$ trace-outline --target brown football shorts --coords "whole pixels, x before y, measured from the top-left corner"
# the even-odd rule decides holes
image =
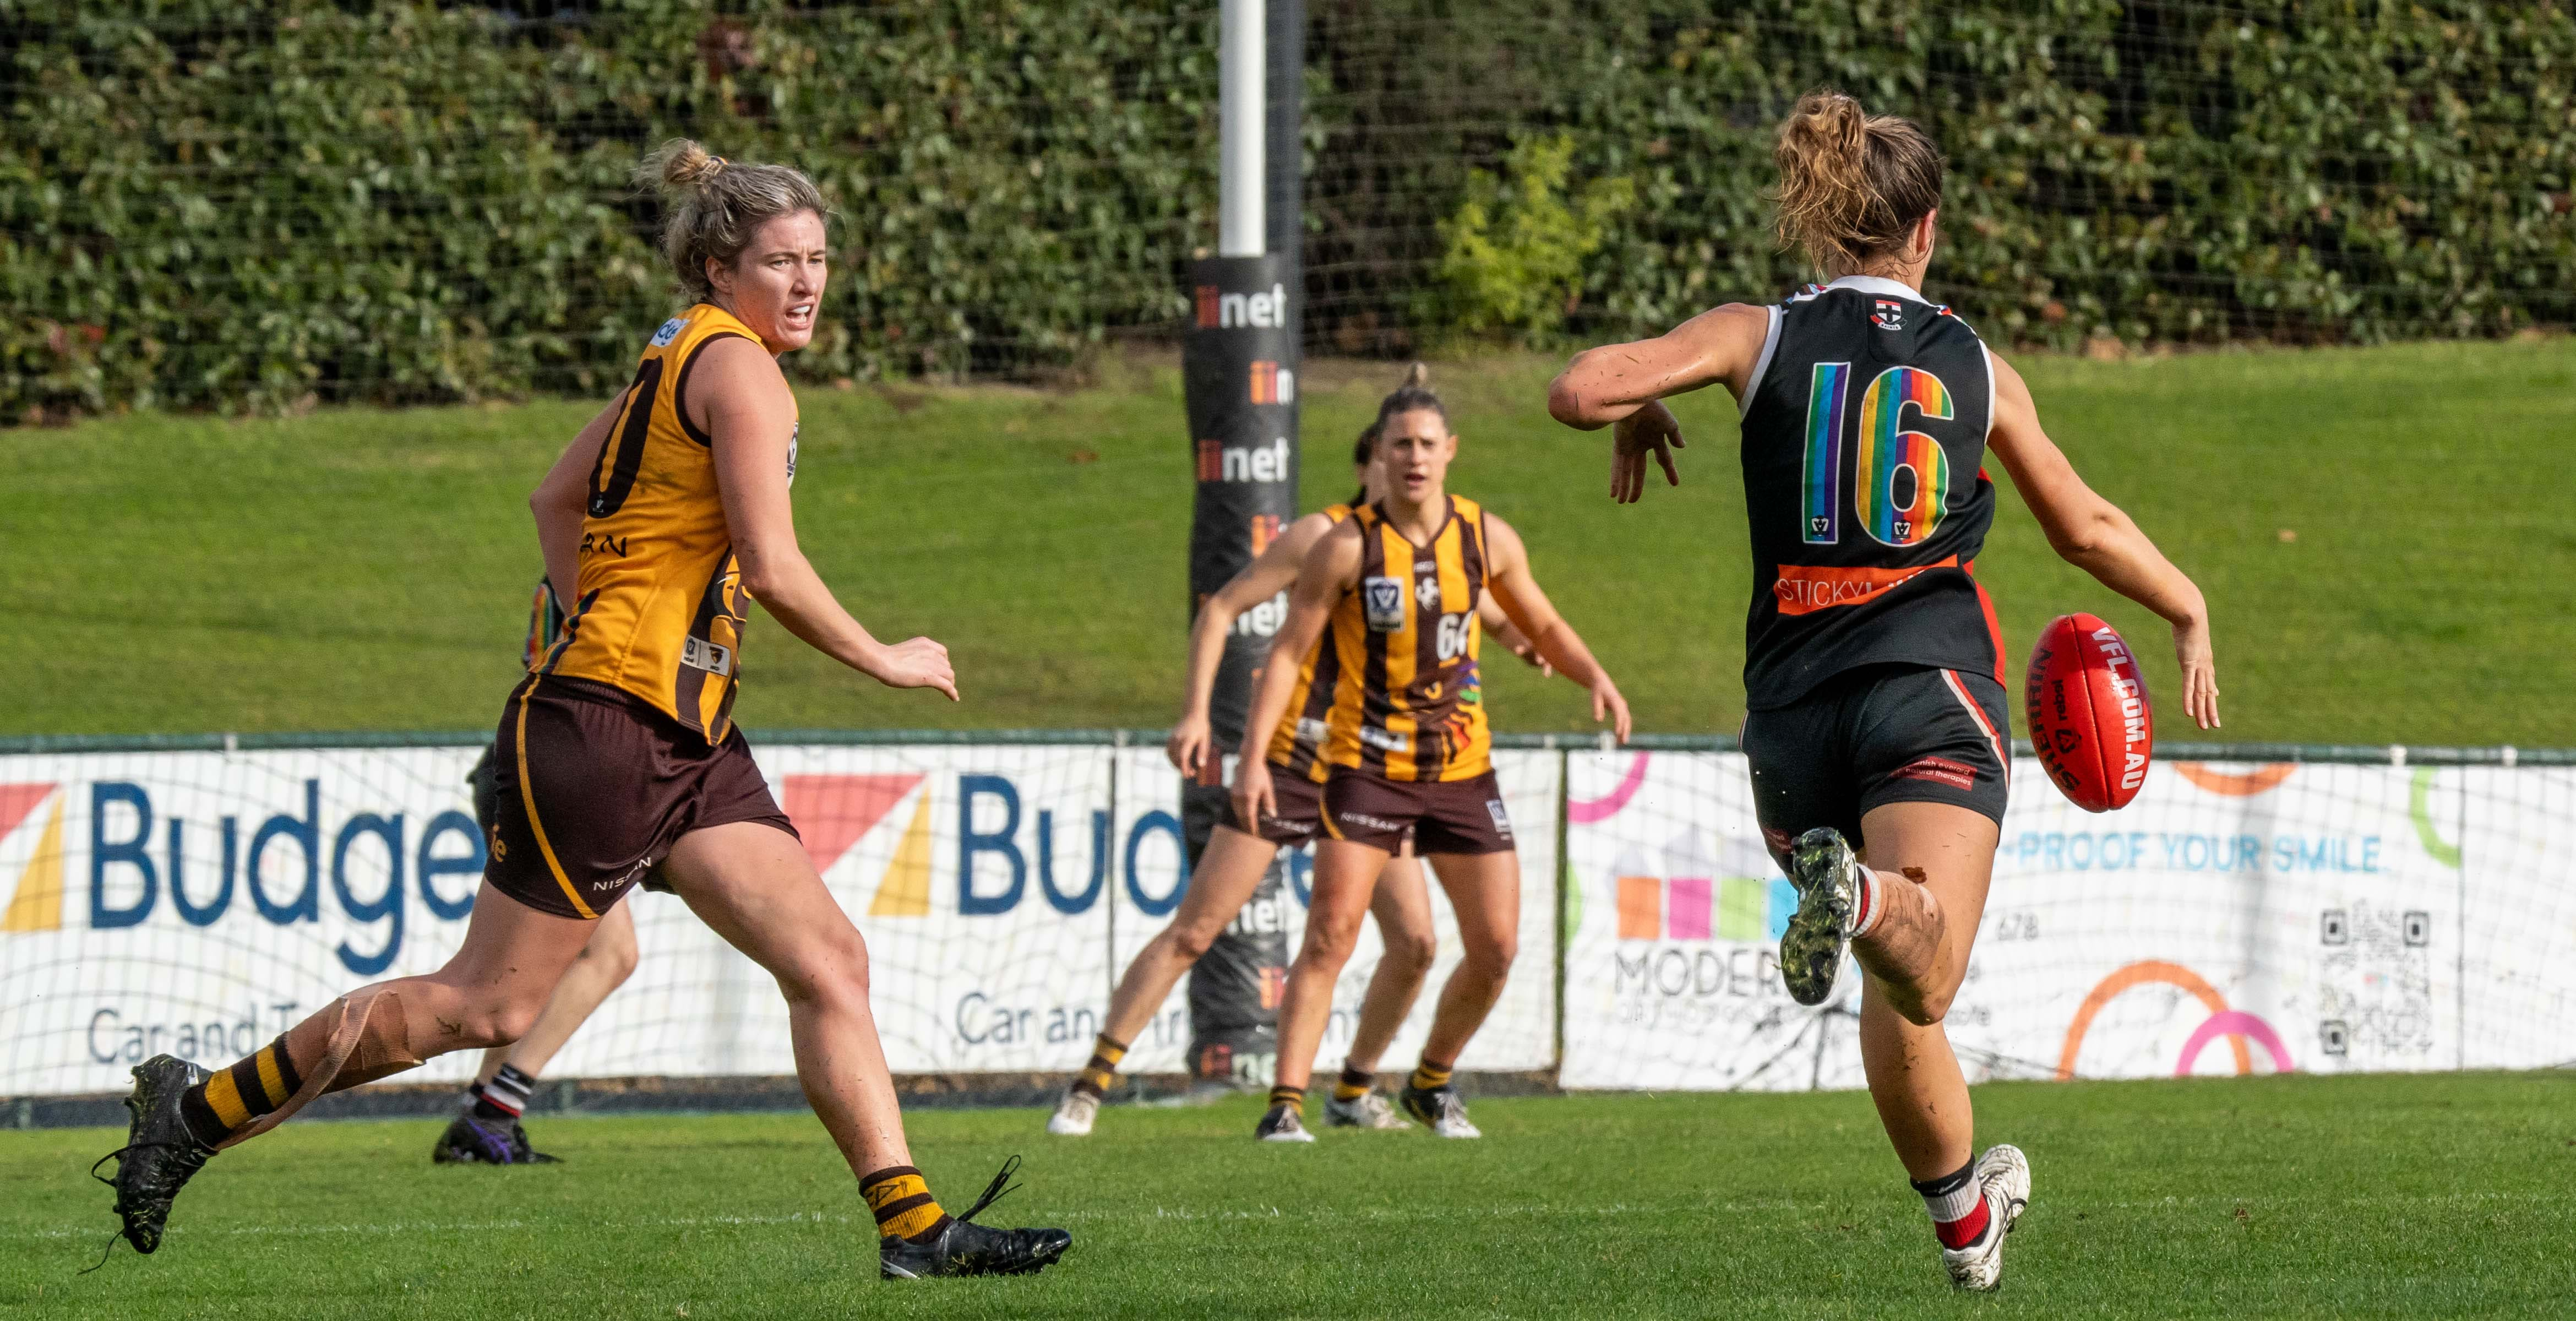
[[[1513,832],[1496,778],[1491,771],[1466,780],[1429,782],[1396,781],[1354,768],[1334,766],[1323,790],[1323,823],[1330,836],[1392,852],[1409,836],[1418,855],[1488,855],[1514,849]]]
[[[1252,834],[1284,849],[1296,849],[1310,844],[1322,834],[1322,786],[1302,776],[1291,774],[1273,762],[1271,768],[1275,814],[1263,817],[1257,829],[1247,828],[1229,800],[1226,826],[1243,833]]]
[[[795,836],[795,829],[777,805],[738,728],[712,746],[636,696],[583,679],[531,675],[512,692],[500,722],[493,757],[494,818],[484,880],[512,898],[551,915],[588,919],[602,915],[664,860],[678,840],[690,831],[743,821],[760,822]]]
[[[1292,775],[1273,761],[1271,765],[1275,814],[1264,818],[1258,831],[1245,830],[1228,799],[1228,816],[1224,824],[1240,832],[1254,835],[1285,850],[1306,847],[1324,836],[1322,784],[1301,775]],[[1410,830],[1403,836],[1409,853]]]

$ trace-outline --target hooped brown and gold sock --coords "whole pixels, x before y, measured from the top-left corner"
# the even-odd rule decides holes
[[[1274,1086],[1269,1095],[1270,1108],[1287,1107],[1302,1120],[1305,1106],[1305,1092],[1303,1088],[1284,1086]]]
[[[932,1242],[952,1221],[930,1193],[925,1179],[916,1167],[895,1165],[861,1177],[861,1193],[873,1211],[881,1237],[898,1237],[917,1244]]]
[[[1449,1085],[1455,1064],[1435,1062],[1425,1055],[1418,1063],[1407,1082],[1409,1086],[1418,1090],[1434,1090]]]
[[[1365,1096],[1374,1088],[1375,1079],[1373,1072],[1357,1069],[1346,1064],[1334,1088],[1334,1100],[1342,1102],[1353,1102]]]
[[[256,1119],[280,1108],[302,1086],[302,1080],[286,1049],[286,1036],[281,1036],[259,1050],[186,1091],[181,1100],[182,1119],[192,1135],[208,1146],[215,1146]]]
[[[1104,1034],[1096,1035],[1094,1052],[1075,1080],[1071,1090],[1098,1098],[1105,1097],[1108,1088],[1114,1083],[1118,1067],[1128,1049],[1127,1045]]]

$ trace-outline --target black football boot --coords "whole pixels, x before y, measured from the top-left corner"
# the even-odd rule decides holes
[[[500,1165],[561,1163],[557,1157],[533,1151],[519,1120],[487,1121],[467,1112],[456,1117],[433,1146],[433,1163],[495,1164]]]
[[[927,1243],[916,1243],[893,1235],[880,1239],[881,1277],[885,1279],[913,1279],[934,1277],[1032,1274],[1054,1264],[1073,1243],[1069,1232],[1059,1228],[990,1229],[970,1222],[1013,1188],[1008,1182],[1021,1162],[1016,1155],[1008,1160],[980,1198],[964,1213],[953,1216],[941,1233]]]
[[[92,1175],[116,1191],[115,1210],[123,1222],[123,1237],[140,1253],[151,1254],[159,1245],[174,1196],[215,1152],[188,1129],[180,1111],[184,1093],[210,1076],[202,1068],[163,1053],[130,1070],[135,1084],[125,1103],[132,1116],[127,1144],[93,1164]],[[113,1178],[96,1173],[110,1159],[120,1166]]]

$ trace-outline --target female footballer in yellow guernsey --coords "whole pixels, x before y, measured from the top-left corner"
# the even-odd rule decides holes
[[[1757,584],[1747,626],[1745,749],[1764,838],[1800,894],[1780,950],[1786,989],[1802,1005],[1828,1000],[1847,948],[1863,970],[1859,1040],[1869,1086],[1887,1135],[1930,1215],[1954,1286],[1985,1291],[1999,1284],[2004,1241],[2031,1197],[2030,1166],[2020,1149],[1999,1143],[1974,1159],[1970,1092],[1941,1024],[1964,979],[1988,890],[2010,769],[2003,642],[1973,568],[1996,504],[1981,460],[1992,450],[2060,555],[2171,623],[2187,711],[2203,729],[2218,723],[2208,611],[2201,593],[2120,510],[2089,489],[2042,429],[2027,385],[1960,319],[1919,292],[1934,251],[1945,164],[1929,136],[1909,119],[1866,115],[1852,97],[1820,91],[1801,99],[1778,137],[1778,225],[1830,278],[1771,308],[1722,305],[1655,339],[1586,350],[1550,387],[1550,413],[1581,430],[1617,424],[1611,493],[1622,504],[1641,496],[1649,457],[1678,485],[1679,426],[1659,399],[1722,382],[1740,403],[1742,464]]]
[[[792,168],[725,161],[688,142],[670,143],[637,173],[670,197],[663,247],[693,304],[650,336],[631,387],[581,430],[530,498],[549,580],[572,607],[561,638],[506,701],[495,745],[499,815],[464,945],[440,971],[355,990],[234,1066],[212,1075],[166,1054],[136,1067],[132,1131],[112,1182],[125,1238],[142,1253],[157,1249],[173,1197],[214,1152],[262,1134],[320,1095],[393,1075],[440,1054],[510,1042],[524,1034],[594,932],[594,924],[655,866],[701,919],[774,976],[786,1001],[804,1095],[854,1171],[877,1222],[881,1273],[888,1278],[1023,1273],[1051,1265],[1072,1242],[1062,1229],[993,1230],[970,1221],[1006,1188],[1010,1166],[965,1214],[949,1216],[913,1165],[869,1001],[868,954],[861,936],[823,885],[730,719],[747,608],[754,598],[798,638],[883,685],[957,693],[945,648],[925,637],[884,645],[844,610],[798,549],[790,506],[798,407],[776,358],[810,342],[826,281],[826,206],[810,179]]]
[[[1086,1136],[1134,1036],[1250,897],[1280,848],[1302,847],[1321,836],[1320,791],[1326,769],[1315,734],[1333,688],[1330,655],[1319,646],[1305,655],[1288,716],[1279,722],[1267,748],[1280,803],[1279,814],[1250,828],[1239,821],[1218,824],[1171,922],[1141,949],[1115,988],[1091,1059],[1071,1083],[1047,1125],[1050,1134]],[[1366,990],[1348,1056],[1325,1114],[1333,1126],[1388,1129],[1408,1126],[1374,1084],[1376,1065],[1409,1013],[1436,956],[1436,939],[1423,871],[1407,845],[1387,861],[1368,907],[1379,923],[1385,950]],[[1187,775],[1211,774],[1209,706],[1226,638],[1238,617],[1290,586],[1307,551],[1356,507],[1381,494],[1374,423],[1354,445],[1354,466],[1361,488],[1350,501],[1298,519],[1202,605],[1192,631],[1185,707],[1166,747],[1175,767]],[[1488,597],[1483,620],[1507,645],[1529,659],[1525,644]],[[1407,380],[1417,384],[1426,374],[1417,363]],[[1315,678],[1319,658],[1327,666],[1322,683]]]
[[[1300,661],[1323,640],[1334,674],[1323,734],[1322,827],[1306,934],[1289,974],[1281,1011],[1276,1085],[1256,1135],[1269,1141],[1313,1141],[1303,1122],[1304,1099],[1337,976],[1350,953],[1379,875],[1408,832],[1453,900],[1464,956],[1442,991],[1424,1051],[1398,1101],[1405,1112],[1444,1138],[1479,1137],[1450,1078],[1458,1058],[1499,998],[1517,950],[1519,871],[1510,822],[1491,768],[1489,731],[1477,681],[1481,602],[1489,593],[1552,668],[1590,690],[1595,719],[1609,718],[1622,741],[1629,733],[1629,713],[1618,689],[1532,579],[1522,542],[1507,523],[1444,488],[1457,443],[1441,401],[1427,389],[1409,385],[1386,397],[1377,413],[1383,497],[1331,528],[1305,557],[1248,720],[1233,796],[1237,821],[1265,823],[1281,815],[1282,795],[1264,752],[1298,688]]]

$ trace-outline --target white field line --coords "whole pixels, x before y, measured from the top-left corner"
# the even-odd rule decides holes
[[[1150,1211],[1067,1211],[1039,1217],[1049,1223],[1292,1220],[1325,1222],[1513,1219],[1532,1216],[1599,1217],[1626,1215],[1827,1213],[1837,1205],[1784,1200],[1572,1206],[1539,1203],[1499,1206],[1331,1209],[1307,1208],[1205,1209],[1157,1206]],[[565,1230],[600,1231],[815,1225],[845,1226],[868,1223],[846,1213],[800,1212],[783,1214],[652,1217],[564,1222],[522,1220],[357,1222],[332,1224],[238,1226],[204,1231],[175,1225],[169,1233],[208,1237],[454,1234]],[[2576,1200],[2576,1194],[2467,1191],[2442,1194],[2391,1194],[2296,1202],[2286,1207],[2260,1195],[2203,1195],[2058,1205],[2089,1212],[2158,1209],[2192,1206],[2239,1206],[2267,1214],[2392,1206],[2416,1208],[2442,1204],[2501,1203],[2557,1204]],[[73,1226],[0,1230],[0,1241],[91,1238],[113,1229],[112,1219],[103,1212],[97,1221]]]

